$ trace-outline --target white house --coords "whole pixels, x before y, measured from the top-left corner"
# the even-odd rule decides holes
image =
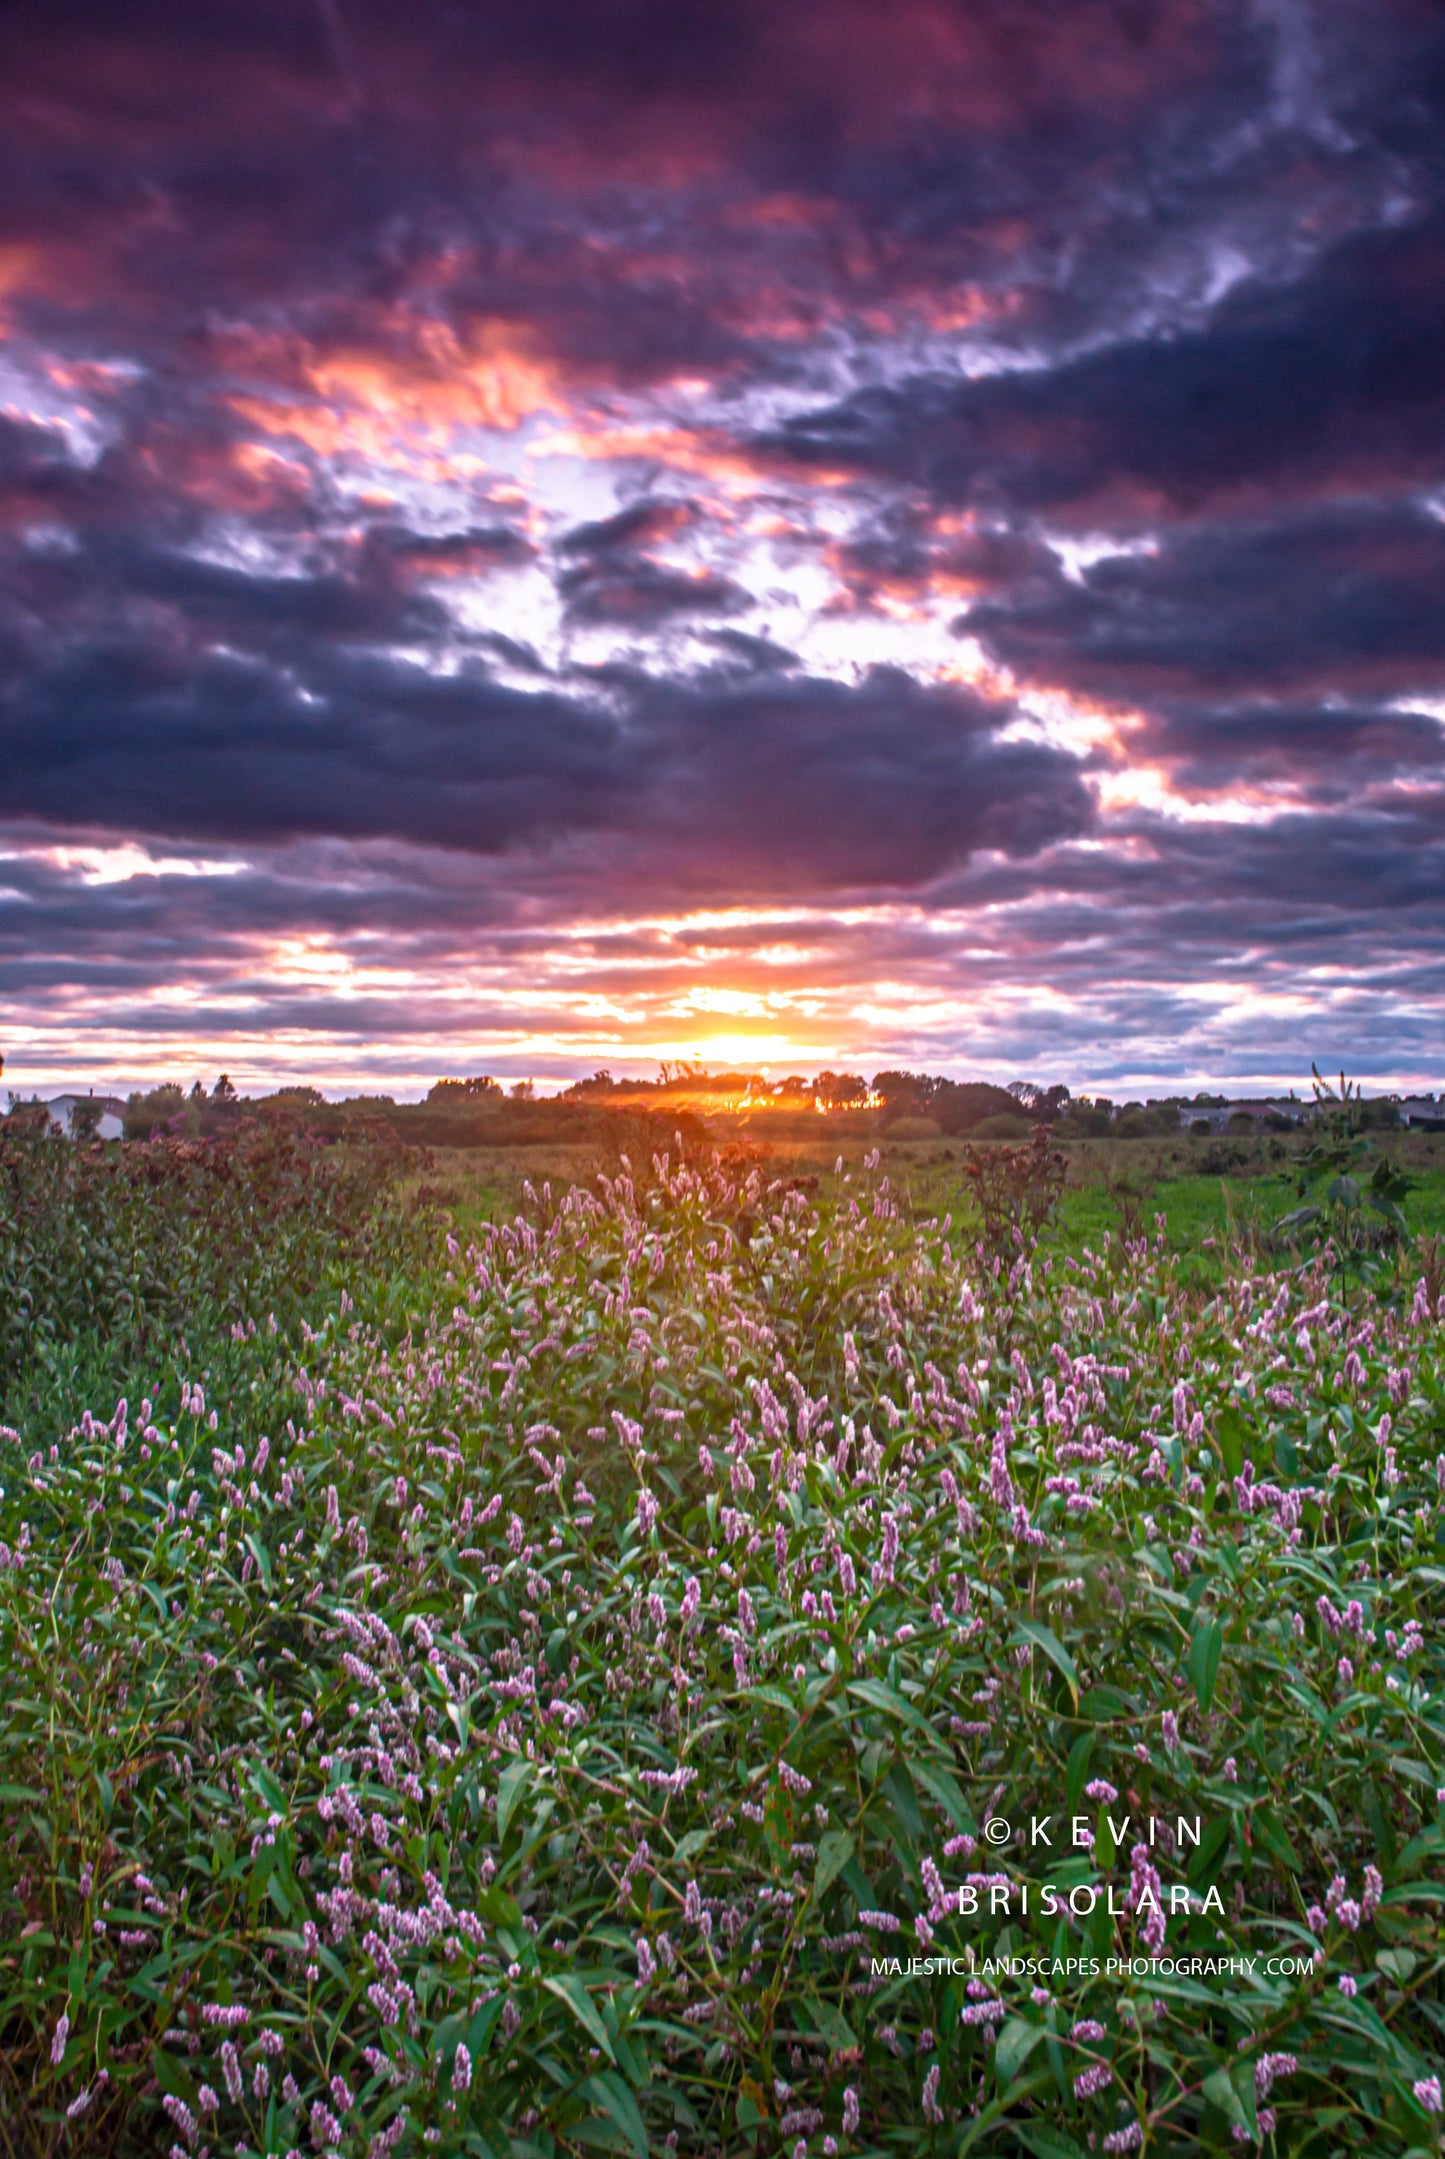
[[[95,1135],[102,1140],[117,1140],[123,1137],[124,1102],[120,1097],[86,1095],[67,1093],[52,1099],[43,1105],[49,1112],[52,1129],[61,1134],[69,1134],[72,1109],[77,1103],[95,1101],[101,1105],[102,1113]],[[11,1109],[32,1107],[16,1097],[12,1097]]]

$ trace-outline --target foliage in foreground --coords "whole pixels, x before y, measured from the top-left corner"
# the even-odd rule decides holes
[[[0,2114],[11,2150],[543,2154],[961,2152],[1438,2151],[1443,2040],[1445,1358],[1427,1290],[1332,1302],[1330,1264],[1189,1291],[1156,1240],[1074,1262],[957,1252],[943,1225],[907,1225],[876,1177],[821,1199],[715,1162],[570,1194],[454,1253],[424,1315],[361,1272],[288,1374],[263,1330],[251,1348],[291,1407],[264,1432],[220,1416],[197,1389],[6,1443],[1,1510]],[[1244,1976],[1187,1975],[1180,1959],[1256,1958]],[[1032,1816],[1053,1816],[1051,1848],[1023,1841]]]
[[[19,1111],[0,1121],[0,1416],[72,1394],[77,1382],[107,1370],[119,1375],[188,1334],[198,1339],[257,1322],[290,1332],[337,1265],[396,1258],[409,1248],[403,1225],[396,1221],[378,1252],[379,1201],[396,1175],[397,1155],[384,1149],[331,1150],[294,1131],[250,1125],[227,1139],[197,1142],[172,1137],[118,1147],[72,1145],[45,1137],[46,1125]]]

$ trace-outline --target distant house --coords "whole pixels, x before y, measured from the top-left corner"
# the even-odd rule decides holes
[[[1445,1129],[1445,1096],[1424,1095],[1417,1097],[1407,1097],[1399,1100],[1398,1107],[1402,1124],[1429,1130]]]
[[[67,1093],[40,1105],[48,1110],[52,1129],[62,1135],[69,1134],[72,1109],[77,1103],[95,1101],[101,1105],[102,1113],[95,1135],[102,1140],[119,1140],[123,1135],[124,1100],[118,1097],[86,1095]],[[15,1109],[36,1106],[13,1098],[11,1107]]]

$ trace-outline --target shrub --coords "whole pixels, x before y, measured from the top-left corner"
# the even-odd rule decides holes
[[[1035,1128],[1026,1116],[1010,1114],[1000,1114],[983,1118],[973,1129],[971,1137],[981,1140],[1014,1140],[1027,1139]]]
[[[985,1248],[993,1257],[1012,1259],[1025,1245],[1033,1242],[1053,1216],[1063,1192],[1067,1158],[1052,1146],[1048,1127],[1034,1126],[1029,1147],[991,1147],[982,1155],[970,1147],[965,1152],[962,1175],[969,1184],[981,1218]]]
[[[0,1123],[0,1414],[16,1417],[34,1387],[46,1385],[58,1347],[95,1344],[103,1367],[120,1375],[134,1358],[162,1353],[172,1338],[203,1321],[245,1326],[272,1319],[289,1329],[333,1267],[360,1259],[374,1245],[377,1203],[396,1173],[397,1156],[384,1148],[331,1152],[292,1132],[252,1127],[234,1140],[133,1142],[112,1150],[35,1143],[14,1114]]]

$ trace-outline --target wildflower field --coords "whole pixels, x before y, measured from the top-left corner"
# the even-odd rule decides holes
[[[804,2155],[1440,2152],[1445,2041],[1445,1366],[1439,1250],[1404,1247],[1352,1270],[1331,1244],[1274,1261],[1177,1251],[1154,1225],[1070,1253],[1025,1219],[913,1219],[875,1162],[818,1183],[703,1150],[635,1161],[461,1238],[432,1212],[399,1210],[377,1165],[276,1139],[221,1148],[136,1145],[112,1168],[58,1142],[0,1147],[4,1422],[0,1443],[0,2153],[134,2154]]]

